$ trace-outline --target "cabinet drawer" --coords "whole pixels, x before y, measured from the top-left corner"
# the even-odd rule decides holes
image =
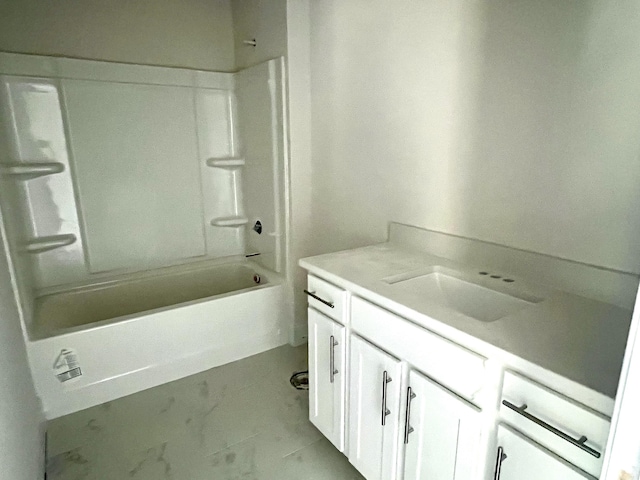
[[[345,323],[346,315],[346,300],[347,292],[340,288],[312,275],[308,275],[307,286],[308,305],[343,324]]]
[[[485,358],[377,306],[354,296],[351,303],[351,323],[354,330],[391,353],[399,356],[430,377],[462,397],[473,402],[484,384]]]
[[[544,386],[513,372],[507,371],[504,379],[503,396],[500,408],[500,414],[503,419],[534,440],[595,477],[599,477],[610,425],[610,419]],[[571,439],[584,445],[575,445]],[[583,435],[587,439],[582,442]]]
[[[493,477],[499,480],[539,480],[543,478],[547,480],[596,480],[590,476],[576,468],[543,447],[531,441],[520,433],[504,425],[499,425],[497,433],[497,443],[500,450],[496,452],[495,466],[496,470]]]

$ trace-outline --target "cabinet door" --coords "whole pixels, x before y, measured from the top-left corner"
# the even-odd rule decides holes
[[[358,337],[352,335],[350,351],[349,410],[349,461],[369,480],[394,480],[397,474],[398,436],[401,382],[401,366],[398,360]]]
[[[404,417],[405,460],[404,471],[404,478],[414,480],[476,480],[479,476],[476,471],[480,433],[480,415],[479,410],[429,379],[411,370],[409,378],[409,385],[403,397],[405,402]]]
[[[516,431],[501,424],[498,428],[498,447],[503,449],[496,454],[502,453],[502,460],[499,462],[496,455],[496,472],[495,479],[500,480],[595,480],[595,478],[583,472],[550,452],[539,444],[535,443]]]
[[[340,451],[344,451],[345,420],[345,328],[317,311],[310,308],[308,312],[309,326],[309,378],[310,400],[310,420]]]

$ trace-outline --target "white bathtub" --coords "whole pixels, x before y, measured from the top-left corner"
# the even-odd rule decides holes
[[[139,278],[131,277],[44,296],[36,299],[35,316],[28,348],[36,387],[42,399],[46,416],[50,419],[80,410],[270,349],[286,343],[287,336],[283,302],[283,287],[272,274],[267,277],[252,264],[247,262],[203,268],[192,268]],[[76,356],[82,375],[62,382],[56,374],[62,371],[53,367],[62,349],[72,351]],[[255,273],[261,276],[259,285],[254,280]]]

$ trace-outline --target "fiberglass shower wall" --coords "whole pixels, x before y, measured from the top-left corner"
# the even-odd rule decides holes
[[[236,86],[238,121],[241,143],[240,147],[246,163],[244,171],[244,198],[249,215],[248,250],[262,253],[255,259],[265,267],[281,273],[284,267],[285,205],[285,171],[286,145],[285,139],[283,59],[276,59],[246,69],[236,74]],[[253,228],[256,221],[260,221],[262,233],[258,234]]]
[[[282,60],[274,60],[234,74],[0,53],[0,98],[5,149],[0,160],[2,189],[0,197],[24,306],[28,310],[33,295],[131,272],[258,252],[262,255],[255,258],[268,268],[281,271],[283,254],[284,135],[283,131]],[[249,229],[259,220],[264,227],[261,234]]]

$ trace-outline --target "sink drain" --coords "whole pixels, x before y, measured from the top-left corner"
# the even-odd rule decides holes
[[[309,375],[308,371],[303,371],[299,372],[293,374],[290,379],[290,382],[293,387],[300,390],[309,390]]]

